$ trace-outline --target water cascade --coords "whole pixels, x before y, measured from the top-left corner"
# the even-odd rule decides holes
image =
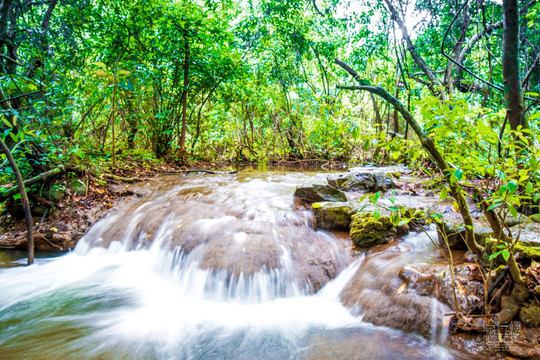
[[[0,269],[0,358],[5,359],[295,359],[438,359],[452,356],[450,351],[418,335],[406,333],[366,322],[366,309],[348,308],[345,296],[353,278],[364,272],[369,259],[354,254],[346,237],[327,232],[314,230],[311,212],[294,204],[293,194],[295,187],[305,181],[324,183],[325,174],[247,172],[236,175],[212,175],[168,176],[141,186],[135,191],[143,195],[97,223],[78,244],[74,251],[61,257],[39,259],[34,266]]]

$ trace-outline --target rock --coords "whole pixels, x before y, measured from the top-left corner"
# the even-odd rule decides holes
[[[451,311],[446,305],[434,300],[429,296],[422,296],[409,286],[414,281],[425,284],[426,291],[433,293],[434,287],[429,285],[438,281],[436,276],[422,274],[418,271],[409,272],[410,279],[403,281],[399,276],[404,266],[402,254],[398,252],[384,251],[369,254],[340,294],[340,299],[344,306],[350,309],[353,314],[362,316],[363,321],[404,331],[417,333],[427,338],[441,333],[443,314]]]
[[[362,248],[365,248],[388,242],[389,238],[397,233],[396,228],[391,223],[389,217],[385,216],[381,216],[377,220],[372,213],[360,212],[352,216],[352,220],[350,226],[350,235],[355,245]]]
[[[329,185],[311,185],[307,186],[303,186],[299,187],[295,190],[294,196],[306,202],[310,203],[327,201],[336,202],[342,202],[347,201],[346,195],[341,191]]]
[[[375,183],[373,187],[371,189],[372,192],[376,192],[380,191],[384,192],[389,190],[392,189],[398,188],[398,187],[393,180],[393,179],[383,174],[379,173],[376,173],[372,175]]]
[[[348,174],[342,174],[336,177],[329,177],[327,180],[329,185],[345,191],[361,191],[366,190],[372,192],[382,191],[384,192],[390,189],[397,188],[397,186],[391,177],[389,177],[382,173],[360,172],[353,172]]]
[[[519,313],[519,317],[522,323],[529,327],[536,327],[540,325],[540,306],[535,304],[531,304],[528,306],[523,306],[520,311]]]
[[[312,204],[313,212],[316,218],[318,228],[330,230],[349,230],[349,226],[351,221],[351,216],[356,211],[350,203],[342,202],[318,202]]]
[[[65,196],[66,195],[64,186],[56,184],[57,185],[53,185],[45,192],[44,196],[49,200],[52,202],[58,202],[62,200]]]
[[[530,242],[518,241],[515,245],[514,249],[516,253],[520,253],[520,259],[536,260],[540,259],[540,243],[536,242],[534,243]]]
[[[537,360],[540,355],[540,350],[537,345],[527,341],[523,341],[515,339],[510,341],[504,341],[504,348],[507,353],[513,356],[521,358],[529,358],[533,359],[536,358]]]
[[[73,194],[75,193],[79,196],[82,196],[86,194],[87,186],[86,188],[86,183],[78,179],[74,178],[73,178],[68,181],[67,187],[69,191]]]
[[[345,191],[354,191],[367,190],[371,191],[375,185],[375,181],[372,174],[368,173],[356,173],[350,175],[347,181],[346,181],[339,187]]]
[[[333,187],[336,188],[341,188],[346,181],[350,178],[350,174],[340,174],[340,175],[332,177],[328,177],[327,180],[328,184]]]
[[[447,240],[449,245],[452,250],[466,250],[468,249],[465,242],[465,228],[451,228],[445,223],[437,223],[437,231],[438,241],[440,245],[446,247],[445,242],[445,236]],[[476,242],[483,246],[488,238],[492,235],[491,229],[482,228],[475,231],[475,238]]]

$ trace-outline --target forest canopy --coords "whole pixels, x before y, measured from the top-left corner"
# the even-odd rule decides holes
[[[86,1],[6,1],[2,3],[0,25],[2,135],[8,146],[17,154],[23,171],[38,172],[59,163],[76,163],[103,160],[95,154],[114,158],[118,154],[159,158],[180,162],[210,159],[263,162],[300,159],[371,160],[389,159],[414,163],[424,156],[415,141],[405,147],[403,143],[415,138],[402,117],[391,104],[370,93],[350,91],[339,86],[356,83],[334,61],[337,57],[354,69],[365,84],[379,85],[403,103],[441,147],[456,150],[456,144],[470,143],[484,162],[514,136],[504,129],[530,128],[536,133],[540,87],[538,3],[533,1],[518,2],[518,38],[514,51],[522,101],[509,99],[510,80],[503,75],[503,6],[496,1],[405,1],[397,0],[363,1],[195,1],[139,0],[127,2],[110,0]],[[516,103],[522,109],[517,118],[506,115],[507,105]],[[452,159],[464,154],[451,153]]]

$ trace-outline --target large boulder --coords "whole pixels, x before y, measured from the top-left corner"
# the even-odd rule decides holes
[[[310,203],[327,201],[334,202],[342,202],[347,201],[346,195],[341,191],[329,185],[304,185],[306,186],[297,187],[295,191],[294,196],[305,202]]]
[[[349,230],[349,226],[351,221],[351,217],[356,211],[354,207],[350,203],[344,202],[317,202],[312,204],[313,213],[315,214],[317,228],[332,230]]]
[[[393,236],[397,234],[397,230],[390,221],[389,217],[385,216],[375,217],[373,213],[365,212],[360,212],[351,216],[352,220],[350,226],[350,235],[355,245],[362,248],[367,248],[376,245],[386,243]]]

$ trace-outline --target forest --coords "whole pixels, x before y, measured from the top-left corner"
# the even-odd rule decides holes
[[[109,182],[132,183],[147,175],[188,172],[192,169],[237,169],[238,163],[262,166],[315,166],[400,165],[427,179],[422,186],[453,205],[453,212],[458,215],[465,247],[480,263],[486,298],[497,292],[500,298],[468,315],[455,310],[457,326],[460,330],[481,332],[483,315],[494,316],[496,324],[508,324],[527,308],[531,315],[530,328],[540,326],[540,251],[537,240],[527,246],[521,241],[522,223],[540,223],[540,2],[523,0],[375,0],[371,1],[305,0],[2,0],[0,8],[0,162],[0,232],[11,230],[15,219],[25,219],[29,264],[34,258],[32,227],[74,199],[76,191],[95,196],[94,202],[112,203],[110,191],[101,189]],[[451,235],[441,214],[392,206],[390,220],[396,227],[421,221],[437,224],[452,269]],[[481,213],[490,230],[489,240],[477,234],[476,213]],[[369,198],[375,204],[380,192]]]

